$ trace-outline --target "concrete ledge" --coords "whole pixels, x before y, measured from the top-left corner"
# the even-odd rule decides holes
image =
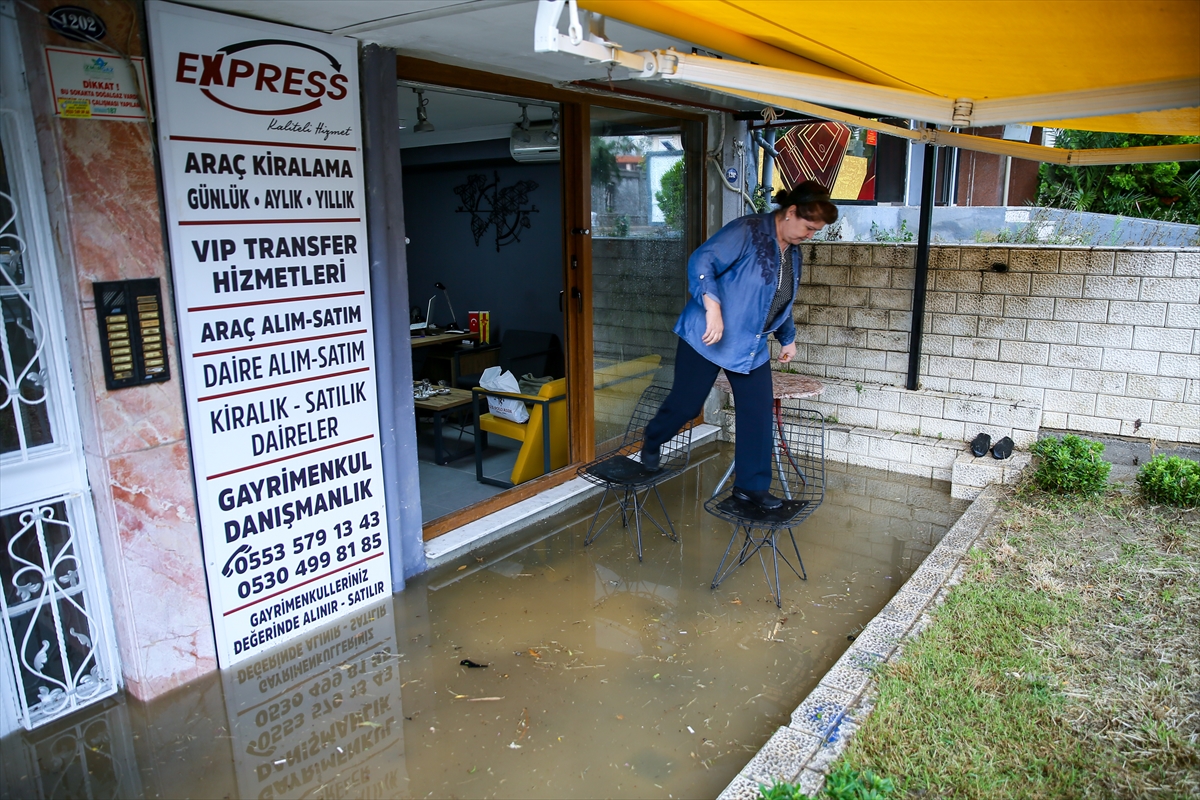
[[[962,453],[954,462],[952,470],[952,497],[959,499],[972,500],[979,496],[986,487],[993,484],[1012,485],[1018,482],[1025,469],[1029,467],[1033,458],[1029,453],[1015,452],[1008,459],[998,460],[988,455],[976,458],[971,452]]]
[[[477,548],[514,532],[523,527],[561,512],[601,490],[581,478],[575,478],[558,486],[455,529],[424,543],[426,568],[430,569],[448,562]],[[693,429],[693,448],[718,439],[719,428],[709,424],[702,424]],[[670,442],[664,448],[670,450]]]

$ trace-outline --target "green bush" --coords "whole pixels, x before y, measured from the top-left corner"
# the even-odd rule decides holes
[[[759,784],[759,796],[760,800],[807,800],[807,795],[803,793],[798,785],[785,782],[775,779],[770,787]]]
[[[1176,456],[1167,457],[1162,454],[1156,454],[1152,460],[1141,467],[1137,476],[1137,481],[1147,502],[1184,507],[1200,506],[1200,463]]]
[[[846,762],[841,762],[827,777],[823,796],[837,800],[885,800],[893,795],[895,788],[893,781],[876,775],[869,770],[858,771],[849,766]]]
[[[859,771],[842,762],[830,772],[826,779],[824,790],[821,797],[837,800],[886,800],[891,797],[895,791],[894,783],[889,779],[879,777],[869,770]],[[807,797],[797,785],[776,780],[770,787],[759,785],[759,796],[761,800],[800,800]]]
[[[1040,459],[1034,474],[1034,482],[1044,490],[1060,494],[1096,495],[1103,491],[1112,465],[1101,458],[1104,448],[1103,443],[1082,438],[1068,434],[1060,439],[1056,437],[1043,438],[1034,445],[1032,452]]]

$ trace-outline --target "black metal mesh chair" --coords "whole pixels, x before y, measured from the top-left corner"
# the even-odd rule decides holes
[[[590,545],[619,514],[622,526],[628,529],[632,518],[636,535],[637,554],[640,562],[643,554],[641,521],[643,517],[672,541],[679,540],[657,488],[658,484],[682,472],[689,464],[692,436],[691,428],[686,428],[662,446],[659,469],[647,470],[635,456],[640,452],[645,426],[650,422],[669,393],[669,389],[652,384],[645,389],[636,404],[625,433],[617,447],[580,468],[577,475],[605,490],[585,537],[585,545]],[[657,500],[664,518],[665,526],[652,515],[646,505],[652,491]],[[596,525],[611,493],[618,502],[603,523]]]
[[[824,421],[822,415],[813,410],[784,402],[776,412],[776,426],[773,449],[774,466],[771,492],[783,499],[782,507],[766,512],[732,497],[732,486],[723,489],[705,503],[705,509],[715,516],[733,523],[734,527],[729,544],[714,576],[711,588],[716,589],[731,572],[757,554],[778,607],[782,607],[779,568],[780,558],[802,581],[807,578],[793,530],[813,513],[823,501],[825,481],[824,442]],[[788,532],[797,560],[794,567],[778,546],[779,531]],[[764,547],[771,551],[773,571],[769,570],[763,552]],[[741,540],[736,556],[731,558],[734,546]]]

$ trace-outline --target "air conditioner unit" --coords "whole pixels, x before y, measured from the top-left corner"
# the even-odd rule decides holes
[[[559,128],[557,123],[552,121],[532,122],[526,127],[514,125],[510,138],[510,153],[516,162],[554,162],[560,160],[559,139]]]

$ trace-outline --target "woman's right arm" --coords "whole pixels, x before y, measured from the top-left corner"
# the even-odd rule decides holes
[[[720,306],[721,300],[720,285],[718,277],[737,265],[744,258],[749,242],[749,233],[745,220],[737,220],[725,226],[694,251],[688,262],[689,291],[696,300],[704,304],[707,312],[708,305],[704,298],[710,298]]]
[[[706,314],[706,328],[702,338],[703,343],[707,345],[713,345],[721,340],[723,333],[723,320],[720,303],[706,293],[703,298]]]

